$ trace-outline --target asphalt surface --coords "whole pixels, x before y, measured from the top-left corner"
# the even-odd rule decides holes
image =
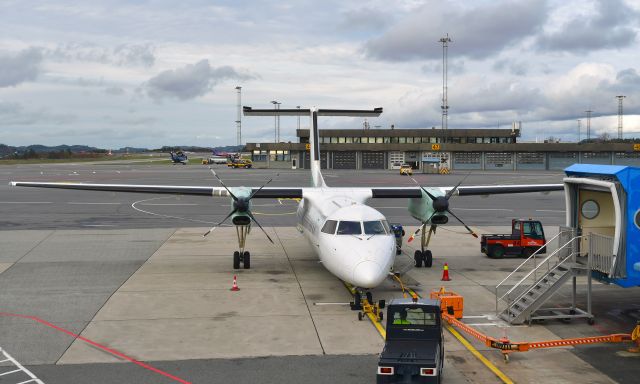
[[[221,220],[228,212],[229,201],[202,197],[172,197],[143,194],[109,193],[8,187],[8,181],[79,181],[86,182],[185,185],[217,185],[207,167],[198,165],[120,164],[17,165],[0,167],[0,244],[10,244],[0,247],[0,311],[27,313],[45,318],[74,332],[81,332],[104,304],[173,232],[175,227],[203,227]],[[190,360],[150,362],[153,366],[196,383],[234,382],[239,383],[279,383],[283,382],[334,383],[371,383],[375,378],[376,355],[321,355],[317,356],[287,356],[258,358]],[[27,368],[48,383],[171,383],[176,382],[129,363],[107,364],[55,364],[74,340],[42,331],[34,332],[32,324],[16,319],[0,318],[0,345],[16,357],[29,356]],[[549,227],[564,224],[564,200],[562,192],[485,197],[455,197],[451,207],[471,226],[505,226],[515,217],[536,217]],[[600,333],[629,332],[640,317],[636,289],[597,286],[594,295],[594,308]],[[598,345],[576,348],[573,353],[614,380],[623,383],[635,382],[640,372],[637,356],[626,354],[620,345]],[[329,171],[323,173],[328,184],[338,186],[414,186],[412,180],[389,171]],[[463,185],[558,183],[562,181],[562,173],[473,172],[469,175]],[[254,208],[264,226],[295,226],[295,201],[257,200]],[[274,170],[233,170],[217,167],[218,174],[231,186],[257,186],[278,172]],[[372,202],[392,222],[416,225],[406,212],[406,200],[378,199]],[[576,320],[571,326],[558,322],[549,322],[546,327],[559,336],[575,337],[576,332],[592,336],[593,330],[583,321]],[[306,186],[309,174],[306,170],[280,171],[271,186]],[[424,186],[454,186],[466,173],[450,175],[416,175],[416,179]],[[34,245],[24,249],[12,248],[11,244],[21,244],[3,239],[5,235],[30,237]],[[448,362],[462,360],[465,354],[447,353]],[[454,270],[470,267],[482,270],[483,266],[459,265],[453,262]],[[566,300],[566,293],[558,298],[558,304]],[[85,229],[80,232],[64,233],[72,229]],[[57,229],[50,232],[32,229]],[[601,356],[619,356],[613,360]]]
[[[165,228],[213,225],[223,219],[229,211],[230,202],[225,198],[212,198],[196,196],[162,196],[149,194],[62,190],[10,187],[8,181],[66,181],[96,183],[112,183],[219,186],[207,166],[130,163],[129,164],[68,164],[0,166],[0,229]],[[553,192],[548,194],[536,193],[482,197],[470,196],[453,198],[450,203],[455,213],[471,226],[508,225],[512,218],[529,217],[541,219],[544,225],[556,226],[565,223],[563,192]],[[559,173],[463,172],[450,175],[434,175],[416,174],[415,179],[425,186],[453,186],[465,177],[464,185],[532,184],[541,183],[561,183],[563,175]],[[309,186],[309,172],[305,170],[229,169],[224,166],[215,166],[219,176],[230,186],[258,186],[275,176],[270,186]],[[416,186],[408,177],[399,175],[396,171],[348,171],[326,170],[324,174],[327,184],[335,186]],[[295,201],[279,201],[272,199],[256,199],[253,203],[258,220],[265,226],[292,226],[296,225],[295,210],[297,205]],[[407,214],[407,199],[373,199],[372,205],[383,213],[390,222],[413,225],[417,222]],[[450,225],[460,225],[452,217]]]

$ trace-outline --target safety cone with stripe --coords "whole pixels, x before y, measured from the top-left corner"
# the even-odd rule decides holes
[[[451,280],[449,276],[449,268],[447,263],[445,263],[443,267],[443,273],[441,281],[451,281]]]
[[[229,290],[234,291],[238,291],[240,290],[237,284],[237,277],[238,276],[234,275],[233,280],[233,285],[231,289]]]

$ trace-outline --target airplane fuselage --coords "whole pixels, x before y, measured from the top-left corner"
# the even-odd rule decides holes
[[[372,196],[366,191],[355,188],[320,188],[306,191],[298,207],[298,229],[304,234],[323,265],[328,271],[344,281],[360,288],[372,288],[377,286],[388,276],[395,259],[395,239],[384,216],[378,211],[364,204]]]

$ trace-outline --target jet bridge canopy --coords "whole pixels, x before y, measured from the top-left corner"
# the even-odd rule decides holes
[[[566,201],[566,223],[568,227],[577,229],[581,233],[580,252],[582,256],[590,254],[595,272],[594,276],[600,280],[617,284],[624,287],[640,286],[640,223],[640,168],[621,166],[577,164],[565,169],[567,177],[564,178]]]

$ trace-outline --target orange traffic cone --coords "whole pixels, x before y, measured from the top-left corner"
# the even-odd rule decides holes
[[[234,275],[233,280],[233,285],[231,289],[229,290],[234,291],[238,291],[240,290],[237,284],[237,277],[238,276]]]
[[[449,268],[447,263],[445,263],[443,267],[443,272],[442,279],[440,280],[445,281],[449,281],[451,280],[449,276]]]

